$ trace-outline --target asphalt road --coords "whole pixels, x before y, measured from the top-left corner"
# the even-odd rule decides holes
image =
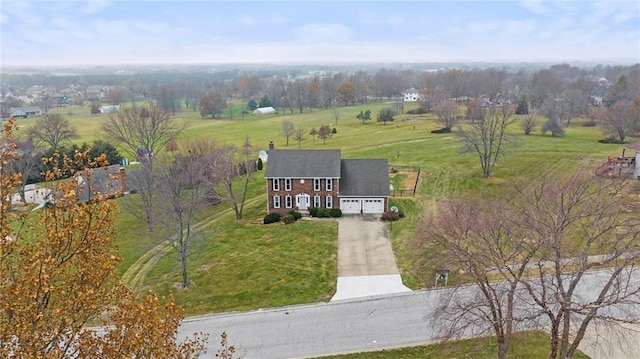
[[[443,288],[438,290],[418,291],[364,300],[341,301],[289,307],[188,318],[182,324],[179,337],[196,332],[211,333],[206,358],[214,358],[219,346],[219,335],[225,330],[228,334],[229,343],[239,348],[239,353],[244,359],[259,358],[273,359],[310,357],[338,353],[376,350],[395,347],[423,344],[437,339],[437,334],[431,323],[432,312],[437,304],[439,296],[449,294],[452,288]],[[588,300],[602,283],[599,271],[585,275],[584,284],[576,289],[576,297]],[[473,295],[474,286],[457,288],[456,295],[464,297]],[[620,358],[640,358],[640,347],[622,348],[632,350]],[[640,316],[640,306],[633,305],[623,310]],[[635,272],[632,285],[640,284],[640,272]]]
[[[240,354],[244,359],[259,358],[294,358],[316,356],[333,353],[373,350],[380,348],[418,344],[434,339],[433,332],[429,325],[428,315],[429,301],[435,300],[435,292],[417,292],[404,295],[398,295],[362,301],[351,301],[324,303],[239,313],[235,313],[188,319],[183,322],[180,333],[206,332],[211,333],[207,357],[214,357],[219,346],[218,339],[221,332],[226,331],[231,344],[240,349]]]

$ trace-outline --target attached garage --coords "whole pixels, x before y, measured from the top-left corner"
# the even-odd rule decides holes
[[[363,202],[363,213],[370,213],[379,214],[384,212],[384,199],[380,198],[376,199],[364,199]]]
[[[345,214],[358,214],[362,213],[371,214],[380,214],[384,212],[385,208],[385,198],[350,198],[346,199],[344,198],[340,200],[340,207],[341,211]]]
[[[341,163],[341,175],[338,194],[340,198],[340,208],[344,214],[380,214],[384,213],[387,207],[387,203],[390,193],[389,189],[388,166],[387,160],[383,159],[343,159]]]
[[[360,199],[341,199],[340,202],[340,208],[343,214],[360,214],[361,212],[361,208],[362,204]]]

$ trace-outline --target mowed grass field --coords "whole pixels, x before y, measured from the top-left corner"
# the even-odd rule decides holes
[[[298,143],[291,137],[288,146],[280,131],[282,121],[289,120],[306,132],[330,124],[338,132],[326,141],[308,136],[299,146],[304,149],[340,149],[344,158],[386,158],[391,165],[420,167],[421,171],[420,186],[415,197],[392,198],[390,204],[402,208],[408,217],[394,223],[390,231],[399,268],[406,285],[417,290],[430,284],[432,268],[414,268],[411,245],[418,225],[425,212],[433,210],[442,199],[453,194],[479,193],[490,196],[511,183],[532,181],[544,171],[571,171],[580,166],[594,169],[610,156],[618,156],[623,146],[597,143],[603,136],[598,128],[581,126],[580,119],[573,120],[564,137],[556,138],[541,134],[539,130],[526,137],[515,123],[509,130],[513,144],[499,161],[490,179],[482,178],[477,156],[460,153],[460,143],[455,134],[433,134],[429,132],[440,127],[433,115],[417,115],[397,114],[395,122],[384,124],[375,121],[376,112],[391,104],[380,102],[339,108],[338,122],[332,109],[264,116],[248,115],[244,118],[222,119],[201,118],[198,112],[184,110],[176,114],[177,120],[189,122],[178,144],[197,138],[206,138],[220,143],[241,145],[248,136],[256,151],[267,148],[269,141],[274,141],[276,148],[298,149]],[[146,232],[144,224],[125,211],[120,209],[118,224],[118,244],[123,260],[118,269],[126,281],[140,291],[151,289],[163,295],[173,294],[189,315],[235,310],[251,309],[328,300],[334,294],[337,275],[337,221],[300,221],[291,225],[262,225],[261,221],[266,213],[266,193],[263,172],[257,172],[253,178],[243,220],[237,222],[225,204],[207,209],[201,213],[198,225],[200,233],[191,250],[188,267],[193,286],[183,291],[174,287],[180,276],[178,256],[151,233]],[[107,115],[89,115],[89,107],[72,109],[73,116],[68,116],[69,109],[52,109],[63,114],[78,130],[80,137],[75,143],[91,142],[102,137],[99,124]],[[373,120],[365,124],[355,118],[358,113],[371,109]],[[24,129],[34,124],[34,118],[17,122]],[[411,109],[412,105],[405,105],[405,111]]]

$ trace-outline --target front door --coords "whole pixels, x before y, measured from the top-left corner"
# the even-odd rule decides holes
[[[309,196],[307,195],[299,195],[297,196],[298,208],[300,210],[306,210],[308,209],[309,201]]]

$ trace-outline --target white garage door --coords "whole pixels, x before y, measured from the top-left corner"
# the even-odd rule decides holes
[[[361,213],[361,200],[357,199],[341,199],[340,202],[340,208],[343,214],[357,214]]]
[[[384,199],[365,199],[363,205],[363,212],[366,213],[383,213],[384,211]]]

